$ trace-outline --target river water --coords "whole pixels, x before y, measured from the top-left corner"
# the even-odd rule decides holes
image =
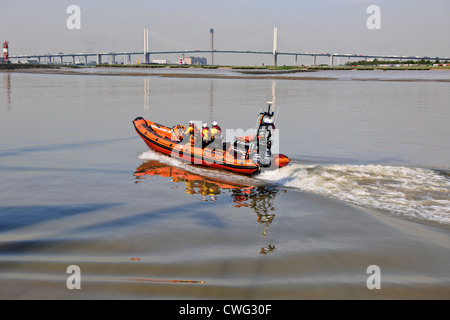
[[[0,299],[450,299],[450,71],[332,71],[279,75],[251,75],[232,70],[164,69],[93,69],[0,73],[0,176]],[[131,122],[137,115],[165,125],[186,124],[187,120],[219,121],[222,128],[253,128],[260,110],[269,101],[275,101],[279,134],[278,150],[291,158],[291,165],[250,177],[189,165],[150,151],[134,130]],[[72,273],[67,268],[72,265],[79,266],[81,289],[68,289],[67,282]],[[371,281],[379,281],[379,289],[369,289]],[[376,275],[369,271],[375,265],[380,269]]]

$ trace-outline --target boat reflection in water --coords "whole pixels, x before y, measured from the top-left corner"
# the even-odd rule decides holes
[[[267,229],[273,221],[275,217],[275,209],[273,203],[276,196],[280,190],[272,186],[252,184],[236,183],[204,176],[176,167],[168,165],[156,160],[145,160],[136,170],[134,174],[137,180],[143,179],[147,176],[158,176],[170,178],[172,183],[185,183],[185,190],[187,194],[196,195],[202,195],[202,200],[206,202],[211,201],[216,201],[219,196],[229,193],[234,203],[234,207],[241,208],[241,207],[250,208],[257,216],[257,221],[262,227],[261,232],[263,236],[267,236]],[[275,251],[275,246],[269,243],[266,247],[261,247],[260,254],[265,254]]]

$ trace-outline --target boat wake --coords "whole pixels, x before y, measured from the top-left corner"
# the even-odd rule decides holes
[[[271,171],[267,171],[257,175],[258,179],[272,182],[284,187],[291,187],[307,192],[315,193],[361,206],[386,211],[398,215],[446,225],[450,225],[450,178],[448,174],[429,169],[403,167],[403,166],[369,165],[334,165],[302,164],[293,162],[291,165]]]
[[[138,157],[139,159],[144,161],[149,160],[155,160],[161,163],[184,170],[193,174],[195,174],[211,179],[215,180],[219,180],[223,182],[227,182],[235,184],[256,186],[259,185],[264,185],[264,181],[257,180],[249,176],[242,175],[231,172],[225,170],[215,169],[183,162],[182,160],[171,157],[157,152],[150,149],[142,153]]]
[[[221,170],[216,170],[186,163],[182,161],[156,152],[152,150],[148,150],[137,157],[142,160],[156,160],[167,165],[173,166],[205,177],[237,184],[257,186],[267,184],[297,189],[303,191],[321,195],[363,207],[381,210],[397,215],[450,226],[450,174],[429,169],[399,166],[378,165],[322,164],[304,164],[294,161],[290,165],[277,169],[263,172],[254,177],[249,177]]]

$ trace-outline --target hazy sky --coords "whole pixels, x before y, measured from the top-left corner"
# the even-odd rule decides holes
[[[156,1],[132,0],[43,0],[37,1],[25,0],[3,1],[0,10],[0,40],[10,40],[10,55],[25,54],[124,51],[143,51],[143,28],[149,28],[149,51],[196,49],[209,49],[209,29],[215,28],[215,49],[272,51],[273,27],[278,27],[278,50],[283,51],[407,55],[450,56],[450,42],[448,38],[450,29],[450,0],[431,0],[427,1],[409,0],[247,0],[160,0]],[[270,65],[272,57],[252,57],[216,55],[215,62],[223,64],[236,62],[259,64],[262,58]],[[365,24],[370,15],[366,13],[367,7],[374,4],[381,8],[381,30],[369,30]],[[67,29],[66,22],[70,15],[66,12],[68,5],[78,5],[81,10],[81,30]],[[170,56],[166,58],[177,61],[178,57]]]

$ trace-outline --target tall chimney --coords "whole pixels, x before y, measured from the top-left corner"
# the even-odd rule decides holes
[[[274,27],[274,31],[273,44],[273,66],[277,66],[277,32],[278,34],[277,29],[278,28]]]
[[[149,59],[148,42],[148,29],[144,29],[144,61],[147,65],[149,63]]]
[[[211,59],[210,65],[214,65],[214,53],[213,55],[214,47],[214,30],[212,27],[210,30],[210,44],[211,56],[210,60]]]
[[[144,55],[145,57],[146,51],[146,46],[147,48],[146,43],[146,30],[144,27],[144,32],[143,43]]]

